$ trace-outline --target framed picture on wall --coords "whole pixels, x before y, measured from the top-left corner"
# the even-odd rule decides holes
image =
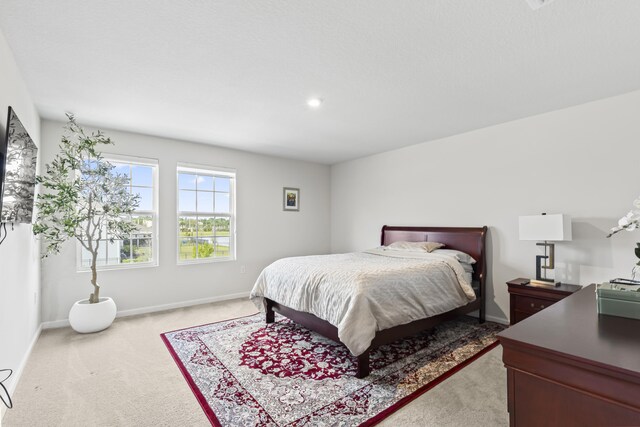
[[[283,187],[283,211],[299,211],[300,195],[300,190],[297,188],[293,188]]]

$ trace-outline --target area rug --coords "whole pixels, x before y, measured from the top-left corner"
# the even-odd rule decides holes
[[[262,314],[250,316],[161,334],[162,338],[213,426],[366,426],[375,424],[497,345],[496,336],[504,327],[494,323],[478,324],[476,319],[464,317],[444,323],[430,331],[377,349],[371,353],[371,374],[365,379],[355,379],[356,360],[346,348],[278,315],[275,323],[267,325]]]

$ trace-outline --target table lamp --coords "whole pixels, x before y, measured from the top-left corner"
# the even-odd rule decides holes
[[[568,215],[558,214],[547,215],[545,212],[540,215],[526,216],[519,216],[519,240],[526,240],[543,241],[543,243],[536,243],[537,246],[543,246],[545,251],[544,256],[540,255],[536,256],[536,279],[531,281],[531,285],[553,287],[557,286],[554,279],[547,279],[547,270],[554,270],[555,255],[554,244],[548,241],[572,241],[571,219]],[[542,265],[543,258],[546,262]]]

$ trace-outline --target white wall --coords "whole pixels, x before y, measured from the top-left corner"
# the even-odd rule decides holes
[[[40,320],[40,271],[39,246],[33,236],[31,226],[24,224],[15,225],[14,230],[8,225],[8,236],[0,248],[0,368],[12,368],[15,374],[6,383],[12,393],[31,345],[39,330]],[[40,119],[20,74],[10,49],[5,40],[4,35],[0,32],[0,138],[3,142],[6,134],[7,107],[11,105],[36,144],[40,148]]]
[[[102,287],[101,295],[114,297],[120,312],[188,301],[238,295],[247,296],[260,271],[271,262],[284,256],[328,253],[330,249],[330,170],[328,166],[296,161],[210,146],[103,129],[116,144],[103,151],[120,154],[159,159],[159,231],[160,237],[159,267],[153,267],[100,272],[98,280]],[[237,169],[237,261],[176,266],[176,162],[192,163]],[[88,297],[91,291],[89,273],[76,273],[76,242],[68,242],[61,254],[47,258],[43,264],[43,321],[65,320],[74,301]],[[50,162],[58,149],[63,123],[44,121],[42,126],[43,164]],[[282,190],[284,186],[301,188],[299,212],[283,212],[282,207]],[[244,264],[247,273],[239,273]]]
[[[488,316],[504,319],[508,317],[509,307],[505,281],[518,277],[534,277],[535,257],[539,250],[532,242],[518,241],[518,216],[544,212],[570,214],[573,218],[573,241],[557,243],[557,280],[584,285],[617,277],[630,277],[631,268],[636,261],[633,250],[640,234],[623,232],[610,239],[605,238],[607,232],[632,206],[632,202],[640,193],[640,91],[611,98],[343,163],[332,167],[332,252],[357,250],[378,245],[381,225],[489,226]]]

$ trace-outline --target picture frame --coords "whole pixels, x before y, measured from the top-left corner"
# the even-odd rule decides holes
[[[300,199],[300,188],[283,187],[283,211],[299,211]]]

